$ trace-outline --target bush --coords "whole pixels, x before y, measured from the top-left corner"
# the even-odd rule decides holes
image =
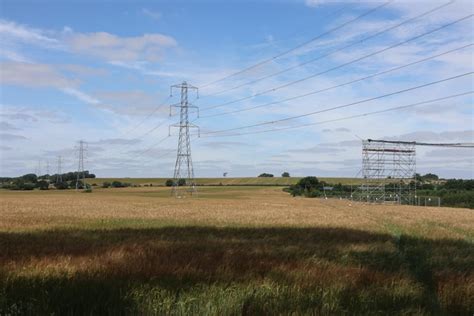
[[[178,182],[178,186],[182,186],[186,185],[186,179],[179,179]]]
[[[111,183],[109,182],[103,182],[102,185],[103,188],[109,188],[111,185]]]
[[[168,179],[167,181],[166,179],[165,185],[168,187],[170,187],[174,185],[174,181],[172,179]]]
[[[115,188],[128,187],[132,186],[132,184],[130,183],[123,183],[119,181],[114,181],[111,183],[111,187]]]
[[[320,195],[319,189],[325,184],[319,181],[316,177],[310,176],[311,177],[306,177],[299,180],[297,184],[289,187],[289,192],[294,196],[305,195],[303,196],[310,197],[315,197]]]
[[[290,177],[290,174],[287,172],[283,172],[281,176],[284,177]]]
[[[114,181],[111,183],[111,187],[116,188],[123,187],[123,186],[122,182],[118,181]]]
[[[68,189],[68,183],[66,182],[58,182],[60,183],[55,183],[54,186],[56,189],[61,190]]]
[[[274,175],[273,174],[263,173],[258,176],[259,177],[274,177]]]
[[[36,187],[40,189],[41,190],[48,190],[49,188],[49,183],[47,181],[41,180],[36,183]]]

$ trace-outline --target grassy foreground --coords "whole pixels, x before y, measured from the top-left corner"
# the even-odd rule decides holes
[[[466,209],[433,208],[352,204],[347,201],[292,198],[279,188],[259,187],[202,187],[197,198],[178,200],[170,197],[167,188],[98,189],[92,195],[67,191],[0,192],[0,314],[189,314],[232,315],[291,314],[449,314],[470,315],[474,310],[474,212]]]

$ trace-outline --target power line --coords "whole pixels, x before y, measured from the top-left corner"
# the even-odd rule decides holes
[[[338,109],[344,108],[355,105],[360,104],[379,99],[411,91],[440,83],[452,80],[470,75],[474,73],[473,71],[442,79],[424,84],[400,90],[386,94],[358,101],[329,108],[308,113],[276,120],[263,122],[251,125],[244,126],[217,131],[204,132],[201,134],[213,134],[243,129],[278,123],[279,122],[287,121],[309,116]]]
[[[137,152],[137,156],[140,156],[148,152],[163,142],[171,136],[168,135],[166,136],[155,143],[148,148],[143,151],[140,151],[138,154]]]
[[[466,148],[474,148],[474,143],[432,143],[411,141],[397,141],[381,140],[377,140],[369,139],[366,141],[371,142],[387,143],[392,144],[413,144],[419,146],[428,146],[445,147]]]
[[[248,71],[261,66],[283,56],[288,54],[309,44],[327,35],[344,27],[349,24],[362,18],[386,6],[395,0],[390,0],[376,7],[371,9],[351,20],[350,20],[315,37],[292,48],[282,52],[272,57],[257,63],[244,69],[225,76],[221,78],[208,83],[201,86],[202,89],[206,87],[227,79]]]
[[[474,14],[471,14],[451,22],[419,35],[413,37],[398,43],[392,45],[385,48],[369,54],[339,65],[318,73],[293,81],[284,84],[273,88],[262,91],[246,97],[227,102],[213,106],[207,107],[202,109],[201,111],[206,111],[238,102],[249,99],[272,92],[274,92],[283,88],[293,85],[329,72],[335,70],[339,69],[357,62],[376,55],[407,43],[423,37],[448,27],[465,20],[471,18]]]
[[[143,119],[137,124],[125,133],[126,134],[133,132],[135,130],[142,124],[159,110],[168,104],[166,102],[172,97],[170,96],[166,97],[168,98],[163,99],[159,106],[158,106],[150,113]]]
[[[279,128],[269,129],[250,132],[229,134],[223,135],[218,135],[202,136],[202,138],[217,137],[226,137],[241,136],[255,134],[267,133],[300,128],[334,122],[363,117],[384,113],[393,111],[402,110],[408,108],[414,107],[435,102],[442,101],[458,97],[469,95],[474,93],[474,89],[473,91],[469,91],[458,94],[451,95],[434,99],[413,103],[406,105],[394,107],[382,110],[375,111],[338,118],[311,123],[301,124]]]
[[[385,29],[362,39],[357,40],[349,44],[312,59],[303,62],[285,69],[276,72],[259,78],[251,81],[246,82],[224,90],[208,95],[206,96],[213,96],[228,92],[242,87],[247,85],[251,85],[261,81],[284,73],[289,71],[319,60],[351,47],[362,43],[366,41],[393,30],[422,17],[430,14],[447,6],[451,5],[454,1],[449,2],[441,5],[427,11],[423,13],[392,26]]]
[[[293,100],[328,91],[337,88],[376,77],[411,66],[437,58],[454,52],[460,50],[470,47],[474,45],[474,42],[466,45],[453,49],[431,56],[403,65],[391,68],[390,69],[373,74],[356,79],[343,83],[317,90],[312,91],[304,94],[295,96],[280,100],[270,102],[254,106],[243,108],[236,110],[219,113],[200,117],[201,119],[205,118],[214,117],[243,112],[272,105],[274,105]]]

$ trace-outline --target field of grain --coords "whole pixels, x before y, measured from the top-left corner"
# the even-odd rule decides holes
[[[91,193],[60,191],[0,191],[0,314],[168,314],[251,315],[274,314],[457,314],[472,315],[474,307],[474,212],[468,209],[367,205],[342,200],[294,198],[277,187],[201,187],[197,198],[172,199],[168,188],[140,187],[138,188],[98,189]]]

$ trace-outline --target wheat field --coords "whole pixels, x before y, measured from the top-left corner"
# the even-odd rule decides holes
[[[173,199],[168,188],[141,187],[137,188],[98,189],[91,193],[63,191],[0,192],[0,314],[154,314],[191,315],[334,314],[461,314],[470,315],[474,310],[474,213],[468,209],[356,204],[347,200],[294,198],[277,187],[203,187],[196,198]]]

